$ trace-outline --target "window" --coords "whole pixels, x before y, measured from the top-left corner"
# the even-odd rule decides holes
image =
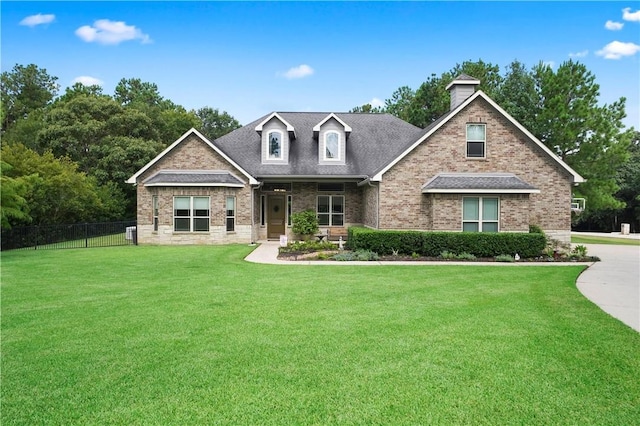
[[[293,196],[289,195],[287,197],[287,224],[288,226],[292,226],[292,197]]]
[[[467,141],[466,154],[467,158],[484,158],[485,156],[486,128],[486,124],[467,124]]]
[[[234,196],[230,196],[226,198],[226,228],[227,232],[235,232],[235,211],[236,209],[235,205],[236,201]]]
[[[210,201],[209,197],[199,197],[181,196],[179,197],[174,197],[174,231],[179,232],[204,232],[209,231],[210,208],[209,210]]]
[[[154,231],[158,231],[158,196],[152,196],[152,206],[153,214],[152,212],[153,218],[153,229]]]
[[[282,159],[282,133],[274,131],[268,134],[268,159]]]
[[[340,160],[340,153],[339,134],[336,132],[327,132],[325,135],[325,160]]]
[[[340,195],[319,195],[317,201],[317,208],[318,222],[320,226],[344,226],[344,196]]]
[[[498,232],[499,204],[498,198],[480,197],[465,197],[463,200],[463,231],[468,232]]]

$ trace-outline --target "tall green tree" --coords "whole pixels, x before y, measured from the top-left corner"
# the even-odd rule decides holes
[[[0,161],[0,183],[1,187],[0,196],[1,201],[0,206],[0,211],[1,225],[2,229],[10,229],[12,223],[23,223],[30,222],[32,218],[29,214],[29,206],[25,197],[32,187],[33,176],[27,176],[11,177],[7,175],[13,168],[10,164],[4,161]]]
[[[539,105],[539,98],[536,88],[536,82],[533,77],[532,73],[528,70],[524,64],[516,60],[507,66],[505,75],[501,83],[494,96],[497,103],[526,128],[533,132],[535,125],[535,113],[538,109]]]
[[[58,78],[49,75],[45,69],[41,68],[34,64],[25,66],[16,64],[11,72],[3,72],[0,76],[0,95],[2,99],[2,131],[6,130],[14,123],[18,120],[26,118],[31,112],[41,109],[49,105],[57,94],[59,89],[57,82]]]
[[[201,122],[200,129],[205,136],[211,140],[216,139],[232,131],[241,127],[240,123],[232,116],[225,111],[220,112],[217,108],[203,107],[194,112]]]
[[[93,177],[78,171],[77,164],[73,162],[67,157],[57,158],[50,152],[46,152],[42,155],[19,144],[3,145],[1,152],[3,161],[11,165],[10,169],[3,173],[3,177],[16,180],[23,179],[28,179],[27,189],[21,194],[28,206],[28,214],[34,225],[65,223],[74,223],[84,221],[109,220],[122,217],[123,204],[113,198],[113,194],[98,185]],[[14,216],[15,221],[9,220],[12,225],[24,223],[26,218],[18,218]]]
[[[386,112],[384,108],[378,106],[374,107],[369,103],[352,108],[349,112],[352,113],[374,113],[372,114],[379,113],[384,113]]]
[[[595,81],[595,76],[582,64],[570,60],[560,65],[555,72],[550,66],[541,63],[534,67],[533,74],[538,94],[538,106],[531,113],[530,119],[532,132],[563,160],[588,180],[575,188],[575,195],[587,198],[587,209],[595,210],[622,207],[623,203],[614,197],[618,189],[616,173],[627,160],[629,155],[628,149],[632,138],[632,131],[626,130],[622,121],[625,116],[625,97],[608,105],[600,105],[598,101],[599,93],[599,86]]]

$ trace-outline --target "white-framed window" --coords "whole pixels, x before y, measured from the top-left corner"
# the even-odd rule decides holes
[[[496,197],[463,197],[463,231],[468,232],[499,232],[499,199]]]
[[[283,153],[283,134],[279,131],[270,131],[267,136],[268,150],[268,159],[282,159]]]
[[[486,154],[486,124],[467,124],[466,131],[466,158],[485,158]]]
[[[159,219],[158,196],[157,195],[153,195],[155,196],[152,196],[152,205],[153,225],[153,229],[154,231],[158,231]]]
[[[236,198],[233,196],[227,196],[226,199],[226,232],[235,232],[236,208]]]
[[[174,231],[179,232],[204,232],[209,231],[210,213],[210,198],[207,196],[174,196]]]
[[[345,200],[343,195],[319,195],[317,198],[317,212],[318,222],[320,226],[343,226],[344,222]]]
[[[331,161],[340,161],[340,134],[334,131],[330,131],[325,133],[324,137],[325,143],[324,160]]]

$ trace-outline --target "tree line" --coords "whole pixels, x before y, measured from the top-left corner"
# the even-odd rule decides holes
[[[136,78],[120,80],[112,95],[105,94],[100,86],[73,85],[60,95],[57,79],[35,64],[17,66],[1,75],[0,119],[1,123],[1,215],[3,228],[19,225],[118,220],[135,216],[136,202],[135,188],[124,181],[192,126],[212,140],[240,127],[240,123],[226,112],[209,107],[189,111],[160,95],[157,85]],[[352,112],[389,113],[415,125],[424,128],[449,110],[449,95],[445,88],[459,74],[467,74],[481,81],[480,88],[588,181],[574,188],[574,196],[587,199],[587,210],[574,218],[575,226],[608,231],[618,229],[620,222],[632,223],[632,229],[640,231],[640,132],[624,128],[625,97],[605,106],[599,103],[599,87],[593,74],[582,63],[567,61],[555,69],[540,62],[530,70],[515,60],[501,73],[499,66],[479,60],[462,62],[439,76],[432,74],[415,90],[406,85],[399,88],[385,101],[384,107],[373,107],[369,104],[353,108]]]
[[[541,62],[529,69],[519,61],[512,61],[502,74],[499,66],[479,60],[462,62],[439,76],[433,74],[416,89],[406,86],[399,87],[385,102],[384,108],[367,104],[353,108],[351,112],[378,113],[389,113],[422,128],[426,127],[449,110],[449,95],[445,88],[454,78],[463,73],[480,80],[480,88],[558,156],[588,181],[574,188],[574,197],[586,198],[586,211],[579,215],[574,215],[573,220],[575,228],[609,231],[619,230],[622,222],[631,223],[633,229],[640,232],[640,131],[625,128],[622,120],[626,117],[624,96],[611,104],[602,105],[599,101],[600,90],[595,77],[583,64],[571,60],[563,63],[555,69]]]
[[[112,96],[104,94],[100,86],[87,86],[77,83],[58,96],[59,89],[58,78],[48,74],[47,70],[32,64],[26,66],[17,65],[9,72],[1,73],[1,142],[2,228],[30,224],[72,223],[86,221],[107,221],[135,217],[136,201],[135,188],[124,181],[132,175],[191,127],[196,128],[212,140],[240,127],[240,123],[226,112],[209,107],[188,111],[183,107],[161,96],[156,85],[136,78],[120,80]]]

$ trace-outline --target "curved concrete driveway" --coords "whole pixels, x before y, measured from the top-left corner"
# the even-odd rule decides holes
[[[600,257],[601,261],[595,263],[587,269],[578,277],[577,286],[580,292],[604,311],[636,330],[640,332],[640,247],[636,246],[585,244],[588,249],[588,254]]]

